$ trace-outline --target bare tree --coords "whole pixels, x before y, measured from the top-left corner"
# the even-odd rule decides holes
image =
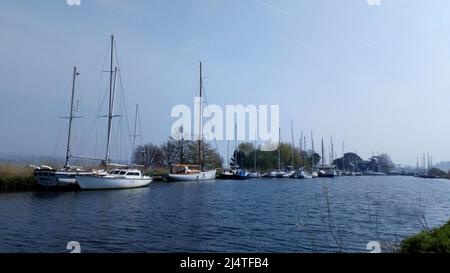
[[[199,165],[215,168],[222,168],[222,159],[220,155],[215,148],[212,147],[209,143],[203,142],[201,144],[201,160],[199,160],[198,150],[199,152],[198,141],[190,141],[187,151],[187,160],[189,164],[201,164]]]
[[[133,157],[133,162],[137,164],[143,165],[146,168],[154,167],[160,163],[162,155],[161,150],[159,147],[153,144],[150,143],[148,144],[138,146],[134,152]]]
[[[169,140],[162,144],[161,147],[161,157],[162,161],[165,165],[170,167],[174,164],[179,162],[180,152],[180,150],[177,141],[172,140],[174,139],[169,139]]]
[[[178,156],[179,162],[181,164],[185,164],[189,162],[189,151],[190,141],[187,141],[183,139],[181,139],[176,142]]]

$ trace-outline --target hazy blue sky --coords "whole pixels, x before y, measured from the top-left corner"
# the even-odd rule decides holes
[[[169,136],[171,123],[170,110],[176,104],[192,104],[197,88],[199,59],[203,61],[206,90],[209,104],[280,104],[283,138],[289,142],[290,118],[294,119],[295,134],[313,129],[317,148],[322,135],[327,141],[333,136],[338,154],[344,139],[347,151],[357,151],[367,158],[373,151],[388,152],[397,163],[414,165],[418,154],[426,152],[433,154],[434,162],[450,159],[450,28],[450,1],[394,0],[381,0],[381,6],[369,6],[365,0],[325,0],[295,1],[277,0],[82,0],[81,7],[68,6],[65,0],[42,1],[4,0],[0,2],[0,151],[51,155],[64,153],[65,121],[58,118],[67,111],[73,64],[80,69],[78,97],[80,101],[79,114],[85,117],[82,121],[76,121],[78,134],[93,141],[95,136],[87,120],[96,115],[99,99],[106,89],[106,75],[101,75],[111,33],[115,34],[130,118],[135,104],[139,103],[141,108],[144,142],[160,143]],[[223,152],[224,143],[218,143]]]

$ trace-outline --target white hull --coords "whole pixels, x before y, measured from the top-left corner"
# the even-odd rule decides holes
[[[294,178],[301,179],[310,179],[314,178],[310,175],[304,174],[300,175],[298,175]]]
[[[75,186],[76,182],[76,175],[83,175],[91,174],[88,172],[62,171],[45,170],[35,170],[34,175],[39,185],[45,187],[66,187]]]
[[[260,178],[261,176],[262,175],[258,172],[253,172],[255,173],[249,173],[248,177],[251,178]]]
[[[118,177],[86,176],[76,176],[77,183],[82,190],[87,190],[110,189],[118,189],[135,188],[142,187],[146,186],[151,183],[152,179],[150,178],[122,178]]]
[[[208,171],[190,174],[168,174],[168,179],[171,181],[197,181],[210,180],[215,179],[216,175],[216,170],[212,170]]]

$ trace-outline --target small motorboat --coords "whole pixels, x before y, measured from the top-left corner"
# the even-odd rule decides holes
[[[103,171],[100,171],[94,174],[78,176],[77,174],[76,179],[77,183],[82,190],[89,190],[112,189],[118,189],[135,188],[142,187],[146,186],[152,182],[151,177],[143,175],[140,170],[136,169],[130,169],[115,169],[107,172]]]

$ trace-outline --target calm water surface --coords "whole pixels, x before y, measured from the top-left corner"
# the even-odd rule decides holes
[[[153,182],[149,187],[129,190],[101,191],[57,193],[43,192],[0,194],[0,252],[68,252],[65,245],[70,241],[79,241],[83,252],[179,252],[183,251],[208,252],[367,252],[366,245],[371,240],[394,243],[421,230],[419,215],[423,212],[430,228],[440,225],[450,219],[450,180],[427,180],[410,177],[339,177],[332,179],[295,180],[291,179],[259,179],[243,181],[220,180],[205,182],[191,182],[173,183]]]

